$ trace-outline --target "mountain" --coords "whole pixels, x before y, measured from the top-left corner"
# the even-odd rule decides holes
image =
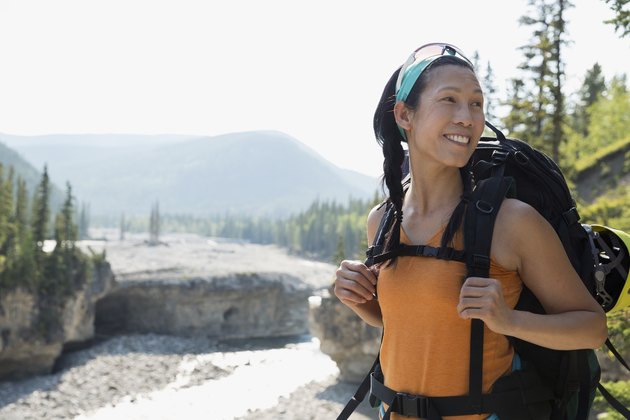
[[[15,179],[21,177],[25,181],[29,195],[29,200],[32,200],[35,189],[41,180],[42,172],[35,167],[14,150],[4,144],[0,135],[0,163],[3,167],[3,176],[6,178],[9,172],[9,168],[13,166]],[[51,186],[50,207],[56,212],[63,202],[64,196],[64,192],[53,182]],[[40,167],[43,169],[43,165]]]
[[[58,182],[70,181],[79,202],[88,202],[93,215],[148,214],[153,203],[158,200],[161,213],[202,215],[231,213],[236,214],[282,216],[303,210],[317,198],[345,203],[350,198],[371,198],[377,189],[377,180],[353,171],[338,168],[292,137],[278,131],[253,131],[210,137],[173,136],[88,135],[24,137],[20,136],[0,135],[0,140],[8,144],[36,166],[48,165],[51,179]]]

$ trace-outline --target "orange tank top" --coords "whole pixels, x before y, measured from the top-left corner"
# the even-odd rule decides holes
[[[459,299],[459,293],[466,275],[466,268],[463,262],[413,256],[409,257],[399,257],[394,265],[381,268],[377,285],[379,302],[382,313],[384,329],[380,358],[386,386],[399,392],[429,396],[455,396],[468,394],[469,364],[470,321],[460,318],[456,309]],[[484,333],[483,378],[483,391],[488,393],[495,380],[510,371],[514,352],[507,338],[486,328]],[[501,281],[506,302],[512,309],[516,304],[522,288],[522,282],[517,272],[507,270],[491,261],[490,277]],[[443,418],[462,420],[483,419],[488,415],[469,415]],[[463,239],[461,233],[456,234],[453,243],[456,249],[463,249]],[[439,246],[442,230],[426,244],[432,246]],[[409,239],[401,228],[401,242],[409,244]],[[407,419],[392,412],[391,419]]]

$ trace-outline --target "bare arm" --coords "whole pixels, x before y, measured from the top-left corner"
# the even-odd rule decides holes
[[[524,283],[534,294],[544,307],[546,314],[537,314],[508,308],[503,300],[500,283],[493,279],[468,278],[462,289],[458,309],[462,318],[480,318],[495,332],[516,337],[546,347],[561,350],[599,348],[607,337],[606,317],[603,310],[590,294],[573,268],[556,233],[546,220],[532,207],[517,200],[505,200],[499,213],[493,238],[492,253],[496,261],[506,268],[518,271]]]
[[[382,327],[382,317],[380,307],[378,301],[374,298],[375,288],[377,280],[378,270],[375,268],[368,268],[363,262],[355,260],[344,260],[337,269],[334,290],[335,295],[367,323],[376,327]],[[384,213],[384,206],[378,210],[378,206],[371,210],[368,216],[367,226],[368,244],[372,245],[380,220]]]

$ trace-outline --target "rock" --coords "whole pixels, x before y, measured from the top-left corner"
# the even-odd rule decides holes
[[[361,382],[371,367],[380,349],[381,328],[371,327],[327,290],[310,298],[310,325],[311,333],[320,340],[320,347],[322,352],[328,355],[336,362],[340,372],[339,379],[346,382],[355,383]]]
[[[243,273],[230,276],[173,281],[148,281],[123,283],[113,292],[97,303],[96,327],[99,334],[148,333],[190,336],[197,335],[227,339],[238,338],[273,337],[308,334],[308,296],[313,292],[296,278],[286,274],[276,273]]]
[[[161,237],[162,246],[148,246],[142,238],[131,236],[123,241],[108,241],[103,243],[117,279],[117,287],[97,304],[96,327],[97,334],[143,333],[170,334],[186,336],[200,335],[225,339],[290,336],[308,334],[308,295],[329,285],[334,268],[331,264],[310,261],[292,256],[279,247],[205,238],[187,233]]]
[[[48,341],[40,329],[39,320],[40,310],[37,297],[25,289],[18,288],[3,294],[0,298],[0,378],[12,378],[48,372],[61,351],[63,344],[61,340]]]
[[[114,275],[108,262],[94,266],[92,276],[93,281],[89,281],[84,283],[83,287],[70,297],[66,303],[62,314],[64,343],[67,348],[77,344],[90,340],[94,335],[94,326],[96,302],[114,288],[115,282]]]
[[[54,303],[46,297],[20,287],[4,292],[0,298],[0,379],[11,379],[50,372],[66,343],[89,340],[93,336],[94,312],[95,302],[111,288],[114,280],[108,263],[96,264],[89,278],[82,282],[83,287],[65,298],[62,304]]]

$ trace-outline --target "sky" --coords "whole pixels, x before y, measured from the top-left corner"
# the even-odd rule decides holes
[[[217,135],[250,130],[279,130],[296,138],[336,165],[376,177],[382,172],[382,154],[372,132],[372,115],[388,78],[418,45],[438,41],[456,44],[470,56],[477,51],[483,64],[490,61],[500,96],[504,96],[507,79],[519,76],[516,67],[524,60],[518,49],[528,41],[532,30],[518,25],[518,18],[528,12],[527,0],[391,0],[383,1],[361,0],[231,0],[227,1],[199,0],[0,0],[0,133],[20,135],[97,133]],[[613,26],[601,23],[614,15],[604,0],[573,0],[577,5],[567,13],[570,45],[565,51],[566,69],[566,94],[578,89],[586,71],[599,61],[607,78],[630,71],[630,39],[620,39]]]

